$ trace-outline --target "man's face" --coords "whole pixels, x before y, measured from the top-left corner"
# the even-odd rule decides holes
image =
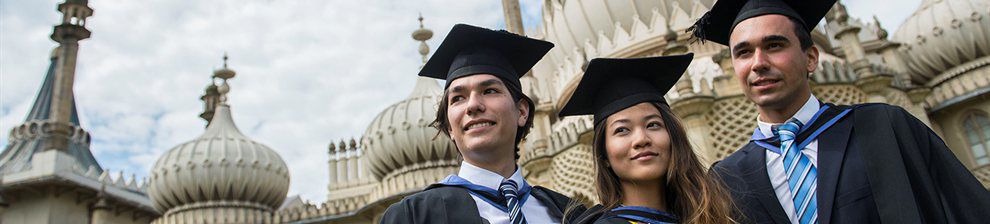
[[[729,43],[732,54],[732,61],[736,77],[740,82],[744,94],[760,108],[773,109],[782,109],[806,99],[810,91],[807,75],[817,67],[818,48],[812,47],[806,51],[800,47],[800,43],[795,33],[795,24],[786,16],[774,14],[770,14],[747,19],[737,24],[730,36]]]
[[[506,153],[510,155],[514,152],[515,136],[518,128],[525,124],[529,109],[525,102],[518,102],[514,101],[505,83],[494,75],[486,74],[478,74],[458,78],[452,81],[447,91],[447,118],[450,125],[450,135],[461,152],[466,157],[471,157],[477,155],[485,155]],[[507,149],[509,152],[493,152],[499,149]]]

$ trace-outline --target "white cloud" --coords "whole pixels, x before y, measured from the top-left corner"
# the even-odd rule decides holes
[[[466,23],[495,28],[504,26],[500,1],[481,0],[459,1],[428,0],[422,1],[333,1],[305,0],[293,1],[263,0],[185,1],[150,0],[146,1],[89,1],[96,13],[87,21],[93,37],[80,43],[75,92],[83,125],[93,136],[92,150],[100,163],[115,172],[122,169],[143,178],[161,153],[202,133],[205,122],[197,117],[203,107],[199,99],[213,70],[220,67],[222,52],[230,52],[230,67],[239,73],[231,84],[230,102],[235,120],[242,132],[278,151],[289,166],[292,179],[290,194],[299,194],[311,201],[324,201],[327,187],[326,147],[328,143],[360,136],[377,113],[410,94],[419,65],[418,45],[409,34],[418,27],[416,16],[422,11],[426,25],[436,33],[429,44],[434,50],[454,23]],[[39,1],[0,1],[0,131],[0,144],[6,144],[6,132],[24,120],[49,64],[48,54],[56,44],[47,37],[61,16],[54,10],[58,0]],[[539,24],[540,1],[523,0],[521,4],[527,29]],[[870,18],[859,11],[882,8],[880,19],[886,19],[886,12],[912,11],[916,4],[898,4],[906,7],[849,6],[854,17]],[[874,1],[858,1],[849,5],[880,5]],[[894,24],[883,21],[890,32]]]

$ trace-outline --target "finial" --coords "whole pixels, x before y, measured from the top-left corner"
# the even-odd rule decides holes
[[[224,80],[232,78],[237,74],[232,70],[228,68],[228,63],[227,63],[229,58],[226,52],[224,52],[224,54],[222,58],[223,60],[223,66],[221,69],[214,71],[214,77],[216,77]]]
[[[222,60],[223,58],[223,68],[227,68],[227,62],[229,58],[227,53],[225,50],[224,53]]]
[[[887,38],[888,34],[886,30],[882,27],[880,22],[877,16],[875,15],[873,15],[873,19],[876,26],[876,31],[878,39],[883,40]]]
[[[420,24],[420,28],[416,30],[411,34],[413,39],[421,42],[419,48],[419,52],[422,58],[422,62],[425,64],[427,60],[427,56],[429,53],[429,46],[424,42],[432,38],[433,33],[431,30],[424,28],[423,22],[424,18],[420,12],[418,19]]]
[[[424,19],[421,12],[419,12],[419,15],[418,20],[420,24],[420,27],[421,29],[424,28],[423,21]]]

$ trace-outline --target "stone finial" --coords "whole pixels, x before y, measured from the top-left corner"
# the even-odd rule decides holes
[[[691,78],[687,75],[681,77],[681,79],[677,81],[675,85],[675,89],[678,94],[682,97],[684,97],[690,95],[694,93]]]
[[[877,38],[881,40],[885,40],[887,38],[888,34],[888,32],[882,27],[880,22],[877,16],[873,14],[873,18],[876,30]]]
[[[331,142],[328,147],[328,153],[331,154],[335,153],[336,149],[336,145],[332,142]]]
[[[424,65],[427,60],[427,56],[430,50],[429,46],[424,42],[432,38],[433,32],[429,29],[425,29],[423,23],[424,18],[423,18],[421,12],[418,18],[420,24],[419,29],[415,30],[412,34],[412,38],[417,41],[420,41],[421,43],[419,47],[419,52],[421,55]]]
[[[834,20],[836,22],[841,25],[846,25],[849,17],[845,7],[841,2],[838,2],[832,7],[831,12],[832,15],[830,19]]]
[[[358,146],[356,140],[353,138],[351,138],[349,142],[349,148],[352,149],[357,149]]]

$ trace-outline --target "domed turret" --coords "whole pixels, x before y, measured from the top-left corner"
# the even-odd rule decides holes
[[[182,223],[190,221],[194,223],[235,222],[261,222],[271,218],[271,212],[279,206],[286,196],[289,185],[289,176],[286,164],[274,150],[243,135],[237,128],[232,119],[230,108],[226,103],[226,94],[230,89],[225,78],[217,90],[220,95],[220,101],[206,130],[201,136],[172,148],[158,159],[151,171],[149,194],[155,207],[164,213],[162,220],[167,223]]]
[[[961,64],[990,55],[990,10],[990,4],[985,0],[924,0],[920,7],[906,20],[902,23],[895,33],[893,39],[906,45],[903,51],[906,55],[908,70],[913,82],[923,84],[943,72]]]
[[[438,134],[438,130],[430,125],[436,116],[437,104],[440,100],[442,89],[435,80],[418,76],[416,85],[409,97],[386,108],[370,124],[361,140],[361,144],[367,153],[370,173],[383,184],[371,197],[389,195],[393,192],[402,192],[427,185],[441,179],[452,172],[459,165],[460,159],[456,148],[447,136]],[[414,31],[412,37],[421,43],[419,52],[425,60],[429,50],[425,43],[432,35],[432,31],[422,27],[422,17],[420,17],[420,29]]]

